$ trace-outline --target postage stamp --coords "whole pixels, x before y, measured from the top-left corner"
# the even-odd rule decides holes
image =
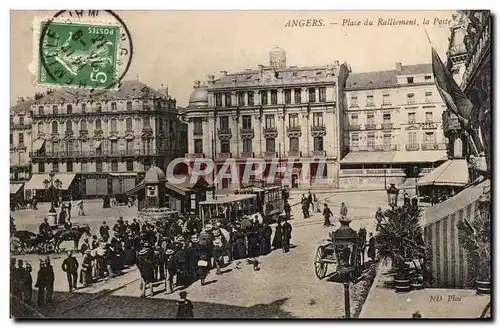
[[[132,56],[132,44],[129,31],[121,19],[113,12],[107,11],[99,16],[99,11],[88,11],[87,15],[84,11],[60,12],[50,19],[42,20],[38,23],[38,41],[36,65],[36,84],[40,86],[62,87],[96,89],[116,89],[129,67]]]

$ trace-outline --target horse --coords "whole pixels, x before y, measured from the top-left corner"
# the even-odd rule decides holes
[[[80,225],[76,227],[69,230],[62,230],[56,231],[54,235],[55,243],[55,249],[60,251],[60,244],[64,241],[74,241],[74,251],[77,251],[79,242],[83,234],[91,235],[91,230],[88,224],[84,225]]]

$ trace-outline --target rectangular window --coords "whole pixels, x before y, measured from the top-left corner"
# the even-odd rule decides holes
[[[314,151],[322,151],[324,150],[323,145],[323,137],[314,137]]]
[[[111,105],[111,109],[112,111],[116,111],[117,110],[117,106],[116,102],[112,102]]]
[[[294,103],[296,104],[301,103],[301,89],[294,89]]]
[[[373,133],[369,133],[367,137],[367,145],[369,149],[373,149],[375,145],[375,135]]]
[[[409,124],[413,124],[416,123],[416,113],[412,112],[414,113],[408,113],[408,122]]]
[[[267,128],[271,128],[275,127],[275,119],[274,115],[266,115],[265,118],[265,127]]]
[[[293,137],[289,138],[289,145],[290,151],[297,152],[299,151],[299,138],[297,137]]]
[[[368,95],[366,99],[366,105],[369,106],[374,106],[374,96],[372,95]]]
[[[132,118],[127,118],[126,121],[126,130],[127,132],[131,132],[133,128],[133,123]]]
[[[111,148],[111,153],[113,154],[117,154],[118,152],[118,144],[117,140],[111,140],[111,144],[110,142]]]
[[[277,98],[277,90],[271,90],[271,104],[276,105],[278,103]]]
[[[414,78],[412,77],[407,77],[407,83],[409,84],[413,84],[414,82]]]
[[[390,95],[388,94],[384,94],[383,97],[383,105],[390,105],[391,103],[390,99]]]
[[[309,97],[309,102],[316,102],[316,88],[310,88],[308,89]]]
[[[38,172],[43,173],[45,173],[45,163],[41,162],[39,162],[38,165]]]
[[[358,96],[352,96],[351,99],[351,106],[354,107],[358,106],[357,97]]]
[[[313,113],[313,126],[320,127],[318,126],[323,126],[323,113]]]
[[[24,126],[24,118],[25,117],[21,116],[19,118],[19,124],[20,126]]]
[[[425,92],[425,102],[427,103],[431,103],[432,101],[432,92]]]
[[[81,105],[81,111],[82,113],[86,113],[86,105],[87,104],[83,103]]]
[[[203,135],[202,121],[201,118],[195,118],[193,123],[194,127],[194,131],[193,131],[195,135]]]
[[[351,124],[354,125],[359,125],[359,118],[358,114],[352,114],[351,117]]]
[[[383,114],[383,122],[384,124],[391,123],[391,114]]]
[[[226,92],[225,95],[225,107],[231,107],[232,105],[232,94],[230,92]]]
[[[410,104],[414,104],[415,102],[415,100],[414,93],[411,93],[407,94],[407,103]]]
[[[319,102],[326,102],[326,87],[320,87],[319,90]]]
[[[430,123],[433,122],[433,112],[426,112],[425,115],[425,121],[426,123]]]
[[[375,125],[375,118],[374,114],[367,114],[367,124],[370,125]]]
[[[267,98],[268,93],[267,90],[262,90],[260,91],[261,105],[267,105],[268,103],[268,96]]]
[[[66,165],[66,171],[69,172],[73,172],[73,162],[67,162]]]
[[[267,138],[266,141],[266,152],[275,152],[275,138]]]
[[[88,166],[87,162],[81,162],[81,172],[83,173],[88,172]]]
[[[116,160],[112,160],[111,163],[111,171],[113,172],[117,172],[118,170],[118,161]]]
[[[142,104],[143,106],[143,110],[148,111],[151,109],[151,106],[148,100],[143,100]]]
[[[59,163],[57,161],[53,161],[55,162],[52,162],[52,171],[55,172],[59,172]]]
[[[410,145],[417,145],[417,132],[413,131],[412,132],[408,132],[408,141]]]
[[[220,129],[225,130],[229,129],[229,116],[220,116],[219,119]]]
[[[24,134],[22,133],[18,133],[18,144],[24,144]]]
[[[126,153],[129,154],[133,154],[134,152],[134,145],[133,140],[127,139],[126,142]]]
[[[194,152],[197,154],[202,154],[203,152],[203,140],[199,139],[195,139],[197,140],[194,140]]]
[[[249,106],[253,106],[254,104],[254,93],[255,92],[251,91],[247,93],[248,100],[248,104]]]
[[[351,145],[355,147],[357,147],[359,144],[359,135],[357,134],[352,134],[351,137]]]
[[[220,141],[221,153],[230,153],[230,142],[227,140],[222,140]]]
[[[238,92],[237,96],[238,100],[238,105],[241,106],[245,106],[245,93],[243,92]]]
[[[43,106],[39,106],[38,109],[38,113],[39,115],[43,115],[44,113],[44,107]]]
[[[57,141],[53,141],[52,144],[52,150],[54,153],[58,153],[60,151],[59,142]]]
[[[132,172],[130,171],[134,171],[134,164],[133,160],[127,160],[126,165],[127,171]]]
[[[248,138],[244,138],[243,141],[243,152],[247,153],[251,153],[252,151],[252,139]]]
[[[291,104],[291,89],[286,89],[284,90],[285,98],[285,104]]]
[[[429,75],[427,75],[424,77],[425,81],[429,81],[433,78]]]
[[[392,142],[392,138],[391,134],[384,134],[383,137],[383,143],[384,147],[390,147]]]
[[[128,111],[132,111],[132,101],[127,101],[126,104],[126,110]]]
[[[111,132],[116,132],[118,131],[117,124],[117,120],[115,119],[111,119]]]
[[[53,115],[57,115],[58,113],[58,106],[57,105],[53,105]]]
[[[243,115],[242,118],[242,123],[243,129],[251,129],[252,127],[252,117],[249,115]]]
[[[102,112],[102,104],[100,103],[96,103],[96,112],[98,113]]]
[[[67,114],[71,115],[72,113],[72,106],[73,105],[69,104],[67,106]]]
[[[103,164],[102,160],[98,160],[100,159],[96,160],[96,172],[103,172]]]
[[[299,119],[298,114],[289,114],[289,127],[298,127],[299,125]]]
[[[220,93],[215,93],[215,106],[218,107],[222,107],[222,94]]]

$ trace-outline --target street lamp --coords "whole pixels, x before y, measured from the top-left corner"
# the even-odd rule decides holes
[[[419,170],[417,166],[415,166],[413,167],[413,171],[415,178],[415,197],[418,197],[418,189],[417,184],[419,172]]]
[[[489,215],[490,215],[490,198],[489,194],[483,194],[482,196],[481,194],[478,200],[478,207],[480,215],[483,220],[487,220]]]
[[[383,165],[384,171],[384,188],[387,189],[387,181],[386,183],[387,177],[387,165],[385,164]]]
[[[62,187],[62,183],[58,178],[54,179],[55,177],[55,173],[50,171],[49,175],[49,179],[44,179],[43,183],[47,192],[50,196],[51,200],[51,207],[49,211],[49,213],[56,213],[56,211],[54,207],[57,199],[57,191]],[[56,216],[54,216],[55,224],[57,224],[57,220]]]
[[[332,241],[338,265],[336,271],[337,274],[344,286],[345,310],[345,318],[350,318],[350,283],[353,282],[356,270],[356,257],[358,253],[358,235],[353,229],[349,227],[350,220],[341,218],[339,221],[341,225],[332,235]]]
[[[397,206],[397,202],[398,198],[399,190],[395,185],[394,183],[391,183],[389,188],[386,189],[387,194],[388,198],[388,202],[389,206],[393,208]]]

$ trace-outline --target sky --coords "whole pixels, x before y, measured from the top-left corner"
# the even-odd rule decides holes
[[[207,81],[207,75],[221,76],[220,71],[234,72],[269,64],[269,52],[275,45],[287,51],[287,65],[310,66],[331,64],[337,60],[341,62],[347,61],[351,66],[353,73],[360,72],[394,69],[396,61],[407,65],[431,62],[431,47],[424,30],[424,18],[430,22],[425,27],[432,42],[444,62],[454,11],[237,11],[114,11],[120,16],[130,30],[134,49],[133,59],[125,80],[139,80],[154,88],[166,85],[179,106],[186,106],[195,80]],[[51,17],[56,11],[11,11],[10,70],[10,100],[11,106],[19,96],[32,96],[34,92],[46,90],[33,85],[34,75],[27,69],[33,61],[33,48],[36,43],[33,36],[32,23],[36,17]],[[418,26],[377,26],[380,19],[386,20],[391,19],[417,20]],[[310,19],[322,20],[323,26],[286,27],[289,20]],[[347,26],[347,19],[352,23],[360,20],[361,26]],[[364,26],[365,19],[373,21],[373,26]]]

